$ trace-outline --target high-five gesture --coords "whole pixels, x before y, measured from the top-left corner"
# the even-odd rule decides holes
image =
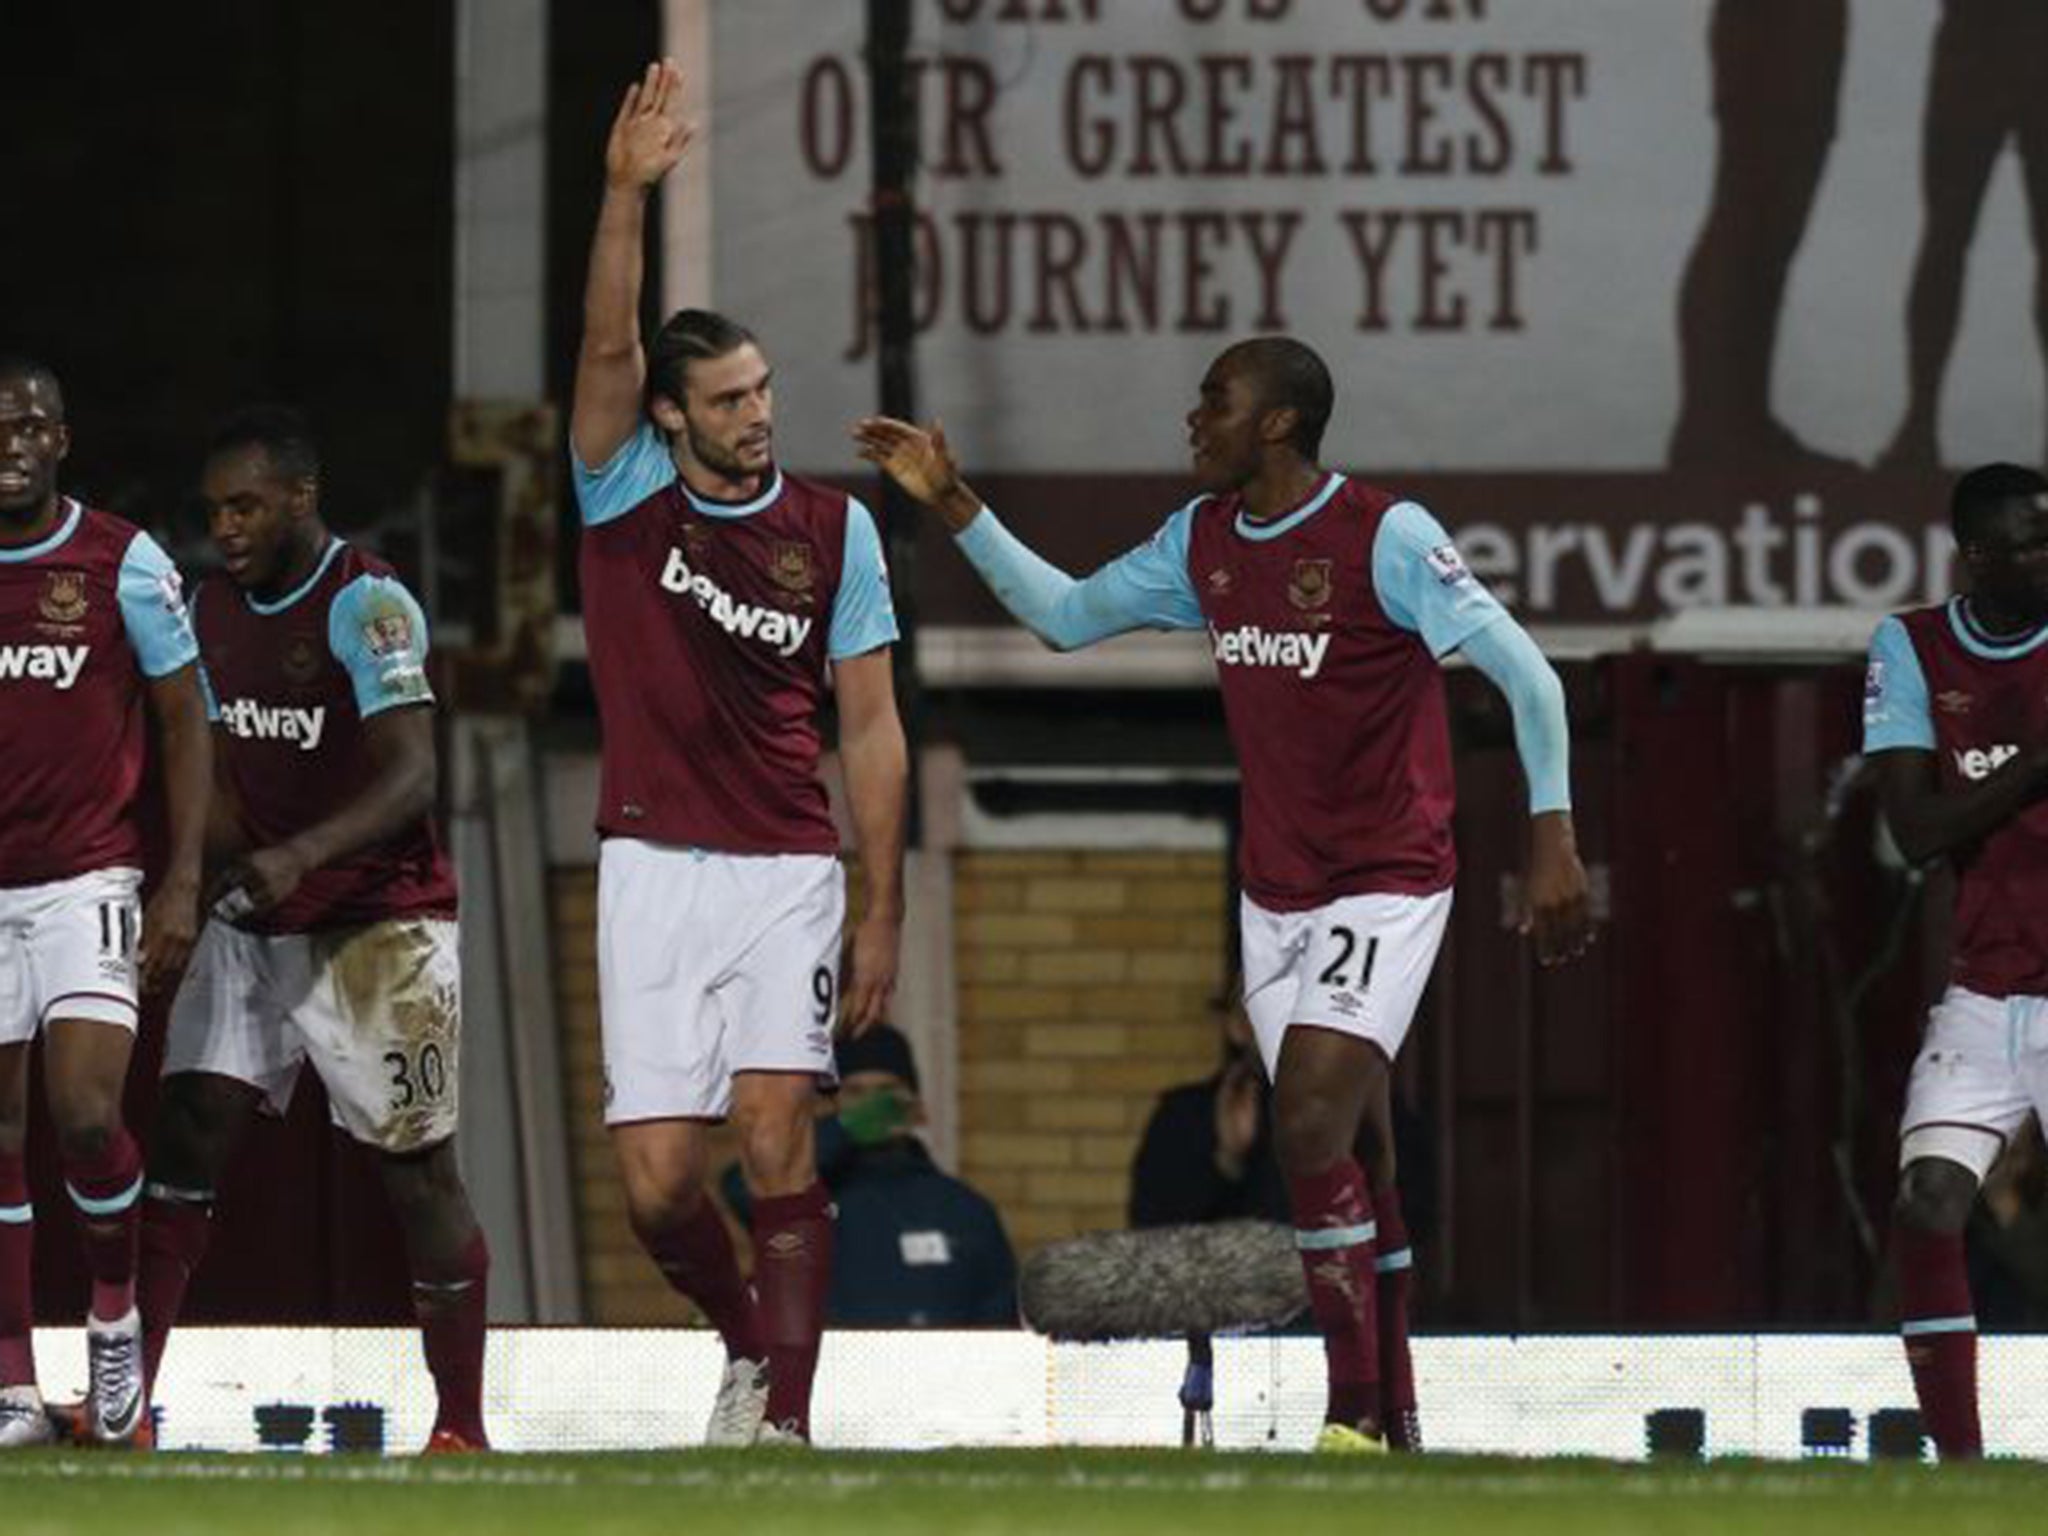
[[[642,78],[629,86],[612,126],[606,150],[607,181],[615,186],[650,187],[659,182],[681,159],[695,132],[681,117],[681,72],[675,61],[666,59],[650,64]]]
[[[859,457],[877,466],[915,500],[937,510],[953,532],[961,532],[980,510],[982,503],[962,479],[941,425],[934,423],[928,430],[893,418],[871,417],[858,420],[852,430]]]

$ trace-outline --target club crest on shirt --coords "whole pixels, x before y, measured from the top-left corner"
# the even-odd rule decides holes
[[[48,573],[39,605],[40,616],[52,626],[73,627],[81,623],[89,610],[85,573],[77,570],[55,570]]]
[[[301,632],[287,639],[280,653],[279,662],[280,670],[287,682],[297,686],[309,685],[318,677],[320,669],[320,653],[312,637]]]
[[[1334,558],[1303,558],[1295,561],[1288,592],[1290,600],[1296,608],[1306,612],[1325,608],[1329,605],[1333,592]]]
[[[772,546],[769,570],[770,577],[776,585],[801,605],[811,602],[815,578],[809,545],[779,540]]]
[[[1946,714],[1954,716],[1968,715],[1974,705],[1974,696],[1966,691],[1955,689],[1943,691],[1936,695],[1935,702],[1938,708]]]

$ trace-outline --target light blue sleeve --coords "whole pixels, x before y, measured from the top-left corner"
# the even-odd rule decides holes
[[[425,616],[411,593],[395,578],[365,573],[337,593],[329,611],[328,639],[331,652],[350,675],[360,716],[365,719],[393,707],[434,702],[425,667],[429,643]]]
[[[1374,540],[1372,567],[1375,593],[1383,610],[1396,625],[1419,635],[1434,655],[1440,658],[1461,647],[1470,636],[1505,616],[1505,610],[1465,565],[1446,529],[1418,503],[1403,501],[1391,507],[1383,517]]]
[[[575,490],[584,526],[593,527],[622,516],[673,482],[678,475],[666,442],[652,423],[644,420],[635,434],[619,447],[604,464],[594,469],[585,466],[572,448],[570,452]]]
[[[125,552],[117,578],[117,597],[124,627],[144,676],[160,679],[198,660],[198,647],[184,598],[179,573],[163,549],[146,533],[137,532]]]
[[[859,655],[896,642],[899,634],[880,538],[872,514],[858,499],[849,497],[842,570],[832,614],[827,654],[835,661]]]
[[[1902,621],[1889,616],[1877,627],[1871,643],[1864,692],[1864,752],[1868,754],[1898,749],[1935,750],[1937,745],[1927,684],[1922,666]]]
[[[1001,524],[986,506],[955,541],[1006,610],[1055,650],[1072,650],[1132,629],[1201,629],[1205,623],[1188,570],[1188,548],[1197,501],[1175,512],[1148,541],[1078,581],[1040,557]]]
[[[1491,623],[1469,635],[1460,646],[1461,653],[1502,691],[1510,705],[1517,751],[1528,787],[1530,815],[1570,809],[1569,726],[1562,684],[1553,668],[1520,624],[1503,612]]]

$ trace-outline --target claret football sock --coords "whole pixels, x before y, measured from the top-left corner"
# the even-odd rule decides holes
[[[144,1327],[144,1382],[154,1384],[170,1331],[177,1325],[189,1285],[210,1242],[214,1192],[210,1189],[188,1189],[147,1181],[144,1191],[137,1282],[137,1303]]]
[[[1968,1283],[1963,1236],[1959,1233],[1935,1233],[1900,1224],[1895,1233],[1902,1307],[1901,1333],[1925,1427],[1943,1461],[1969,1459],[1982,1455],[1976,1384],[1977,1331]]]
[[[755,1251],[754,1281],[760,1330],[769,1363],[770,1381],[766,1420],[808,1438],[810,1404],[832,1264],[834,1211],[824,1185],[816,1182],[795,1195],[755,1198],[751,1225]]]
[[[673,1288],[691,1300],[719,1333],[730,1359],[764,1359],[753,1300],[740,1271],[729,1232],[710,1198],[699,1199],[694,1213],[669,1230],[641,1238],[645,1247]]]
[[[91,1319],[114,1323],[134,1309],[142,1185],[141,1157],[137,1145],[124,1126],[92,1157],[66,1157],[62,1165],[68,1193],[80,1216],[87,1266],[91,1281]]]
[[[0,1153],[0,1387],[35,1385],[36,1379],[32,1347],[31,1261],[33,1246],[33,1215],[23,1154]]]
[[[1327,1422],[1354,1427],[1379,1424],[1378,1318],[1373,1209],[1363,1175],[1355,1160],[1346,1158],[1322,1173],[1288,1179],[1296,1242],[1305,1277],[1313,1316],[1324,1340],[1329,1372]]]
[[[1420,1426],[1408,1331],[1410,1301],[1415,1275],[1412,1250],[1398,1190],[1391,1186],[1373,1194],[1376,1231],[1375,1257],[1380,1419],[1391,1450],[1420,1451]]]
[[[487,1326],[487,1287],[490,1257],[484,1232],[479,1226],[461,1251],[453,1272],[433,1276],[415,1275],[413,1286],[414,1309],[421,1326],[425,1357],[439,1397],[434,1432],[450,1432],[471,1448],[482,1449],[488,1445],[481,1406]]]

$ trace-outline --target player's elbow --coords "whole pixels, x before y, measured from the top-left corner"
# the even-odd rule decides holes
[[[434,812],[436,805],[437,778],[434,759],[430,754],[406,759],[397,780],[394,796],[398,810],[407,822],[426,818]]]

